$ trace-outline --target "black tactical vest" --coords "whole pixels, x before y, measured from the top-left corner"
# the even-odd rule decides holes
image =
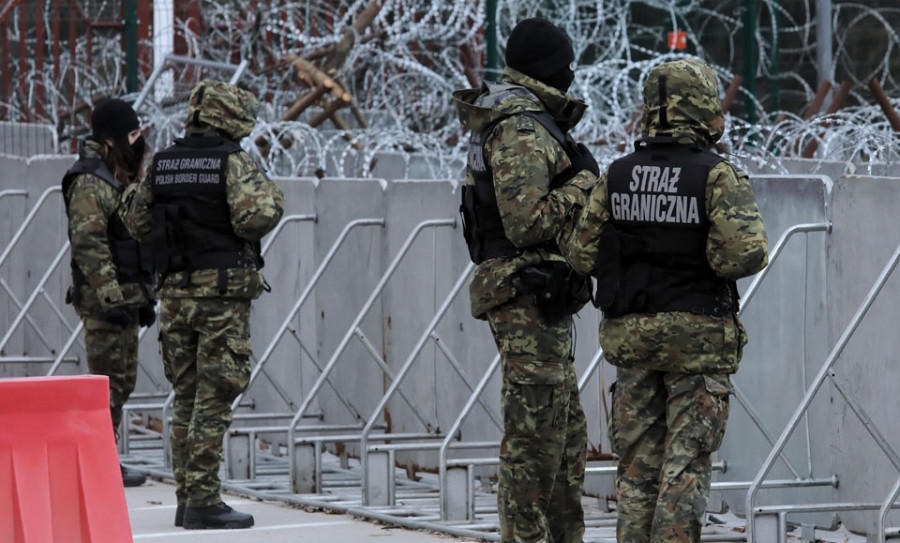
[[[153,267],[153,257],[151,244],[137,242],[130,234],[116,212],[108,218],[107,235],[113,261],[116,267],[118,283],[138,283],[144,285],[152,285]],[[101,158],[80,158],[64,175],[62,182],[63,195],[67,194],[70,186],[78,175],[89,174],[100,178],[120,194],[124,191],[124,186],[117,181]],[[86,277],[73,258],[70,263],[72,272],[73,284],[76,289],[87,284]],[[69,202],[67,198],[64,198],[67,214]]]
[[[507,239],[498,207],[491,169],[484,156],[484,147],[497,124],[506,118],[517,115],[530,117],[545,128],[563,147],[570,158],[576,143],[560,129],[550,114],[543,112],[521,112],[496,119],[482,130],[470,134],[467,167],[474,181],[474,186],[465,185],[462,189],[462,201],[460,207],[463,225],[463,231],[472,261],[477,264],[493,258],[519,255],[521,251],[541,248],[556,253],[560,252],[554,239],[533,246],[520,249]],[[550,190],[557,189],[577,173],[570,168],[550,180]]]
[[[706,185],[711,168],[724,159],[715,154],[689,145],[681,145],[670,138],[655,138],[641,141],[635,152],[612,163],[608,172],[608,194],[612,223],[619,234],[620,258],[619,284],[613,304],[603,310],[606,316],[613,317],[631,313],[649,313],[680,311],[711,315],[725,315],[737,310],[737,296],[734,282],[718,278],[707,262],[706,249],[709,227],[706,205]]]
[[[251,262],[247,262],[249,242],[236,235],[232,226],[226,195],[226,174],[229,155],[241,150],[239,143],[217,135],[205,134],[191,134],[176,140],[174,145],[154,156],[150,176],[150,183],[154,201],[152,229],[153,244],[157,270],[164,277],[175,272],[187,272],[183,278],[187,280],[189,272],[202,269],[218,269],[220,273],[219,290],[225,290],[225,270],[229,268],[261,267],[261,257],[257,254],[250,253]]]

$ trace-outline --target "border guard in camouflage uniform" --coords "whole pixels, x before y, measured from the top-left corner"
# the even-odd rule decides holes
[[[152,298],[152,254],[149,247],[134,240],[119,219],[117,212],[124,188],[138,178],[145,149],[137,115],[128,103],[117,99],[107,99],[96,105],[91,114],[92,135],[85,140],[77,162],[64,175],[62,184],[68,222],[68,234],[71,246],[71,267],[73,283],[67,294],[67,302],[72,303],[84,326],[87,364],[90,374],[106,375],[109,379],[111,416],[114,430],[118,432],[124,404],[135,388],[138,364],[138,326],[150,326],[155,319],[154,302]],[[124,486],[139,486],[147,480],[144,475],[120,465]]]
[[[502,542],[507,543],[582,543],[584,528],[582,498],[587,438],[585,417],[580,401],[573,361],[572,316],[589,299],[589,285],[567,266],[554,241],[569,214],[584,203],[600,169],[584,145],[575,143],[567,132],[580,121],[587,106],[566,93],[573,80],[574,51],[565,33],[545,19],[532,18],[521,21],[512,31],[507,43],[506,68],[499,83],[485,82],[481,88],[457,91],[454,95],[462,126],[471,131],[466,183],[462,191],[464,231],[472,260],[479,264],[469,288],[473,317],[488,320],[502,360],[501,406],[504,428],[500,454],[498,502]]]
[[[218,472],[222,455],[223,437],[233,418],[231,402],[248,387],[250,372],[249,322],[251,301],[261,295],[266,284],[259,270],[263,266],[259,240],[276,226],[283,213],[283,195],[278,186],[266,177],[238,143],[255,127],[258,103],[254,94],[227,83],[205,79],[191,93],[185,136],[168,149],[155,155],[149,173],[142,183],[126,194],[122,218],[137,239],[153,239],[161,285],[160,339],[166,376],[174,388],[174,412],[170,438],[177,499],[175,525],[188,529],[252,527],[253,516],[233,510],[221,500]]]
[[[634,152],[612,163],[592,191],[590,200],[571,229],[567,228],[559,243],[575,270],[598,277],[596,303],[601,307],[600,342],[607,360],[618,367],[609,435],[619,460],[617,476],[618,508],[617,539],[624,543],[699,542],[711,481],[711,455],[721,446],[729,410],[730,374],[737,371],[747,336],[738,318],[738,296],[735,280],[758,272],[767,265],[767,237],[747,175],[710,150],[722,135],[724,124],[715,72],[699,59],[688,58],[656,65],[650,72],[644,86],[642,137]]]

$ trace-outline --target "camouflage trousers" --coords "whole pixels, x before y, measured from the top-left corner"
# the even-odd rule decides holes
[[[696,374],[672,373],[619,367],[613,393],[613,410],[609,433],[614,452],[619,456],[616,482],[618,497],[617,541],[621,543],[699,543],[711,480],[711,455],[722,443],[729,411],[730,378],[728,374]]]
[[[172,384],[174,391],[173,417],[170,436],[177,502],[192,507],[205,507],[219,502],[221,482],[218,473],[222,455],[223,438],[233,419],[231,403],[248,386],[250,374],[249,316],[250,299],[194,298],[166,298],[161,301],[160,322],[160,337],[166,377]]]
[[[123,411],[123,406],[134,389],[136,384],[138,361],[138,324],[124,327],[103,321],[94,316],[83,314],[82,319],[84,325],[87,365],[90,374],[104,375],[109,378],[110,397],[109,401],[114,433],[118,433]]]
[[[547,322],[538,313],[529,295],[516,298],[488,312],[487,316],[502,360],[503,376],[501,392],[501,407],[504,429],[500,453],[498,504],[502,542],[507,543],[534,543],[542,541],[557,543],[582,543],[584,530],[584,517],[581,500],[583,490],[587,436],[585,416],[581,405],[572,357],[572,318],[567,317],[555,322]]]

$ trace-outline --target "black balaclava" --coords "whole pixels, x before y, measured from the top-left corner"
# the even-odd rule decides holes
[[[131,105],[119,99],[112,98],[103,100],[94,107],[91,114],[92,139],[99,141],[110,139],[116,140],[126,138],[129,133],[141,127],[137,116]]]
[[[131,172],[137,173],[142,163],[146,148],[146,142],[142,134],[133,143],[128,146],[127,158],[128,166]]]
[[[574,73],[571,66],[575,58],[574,51],[566,33],[544,18],[530,18],[521,21],[512,31],[507,42],[506,55],[506,65],[565,93],[574,79]]]

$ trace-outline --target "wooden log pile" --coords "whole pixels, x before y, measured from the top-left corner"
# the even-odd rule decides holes
[[[308,58],[302,58],[296,55],[288,55],[278,61],[278,66],[290,66],[297,80],[307,88],[280,117],[279,121],[290,121],[295,120],[312,107],[317,106],[322,110],[307,123],[312,127],[316,127],[329,120],[338,129],[347,130],[348,126],[338,114],[341,109],[348,108],[361,128],[367,128],[368,124],[356,101],[346,88],[336,77],[356,42],[356,37],[363,34],[372,23],[382,8],[382,0],[372,0],[349,27],[345,29],[340,40],[333,46],[318,52]],[[257,146],[264,157],[271,151],[271,142],[260,136],[256,141]],[[286,148],[292,145],[291,137],[286,135],[280,141],[281,145]]]

